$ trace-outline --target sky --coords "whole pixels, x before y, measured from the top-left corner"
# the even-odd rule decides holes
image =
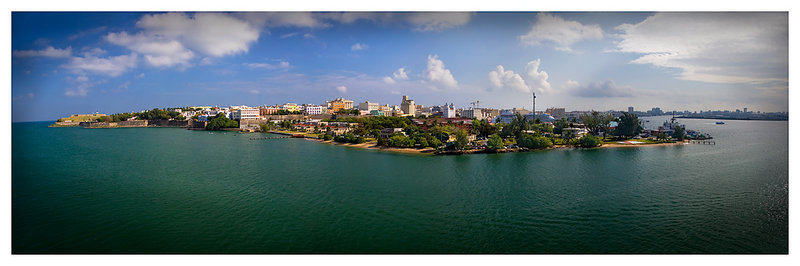
[[[11,16],[11,86],[12,122],[48,121],[78,113],[120,113],[156,108],[205,105],[270,105],[290,102],[318,104],[340,97],[359,102],[399,105],[403,94],[425,106],[451,103],[464,109],[479,101],[479,107],[531,109],[531,93],[537,93],[536,110],[559,106],[571,110],[648,110],[654,106],[666,110],[728,110],[741,109],[788,112],[788,13],[612,12],[245,12],[216,13],[200,12],[88,12],[14,12]]]

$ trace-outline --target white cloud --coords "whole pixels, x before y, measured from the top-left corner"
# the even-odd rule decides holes
[[[546,42],[551,42],[555,44],[555,49],[565,51],[572,51],[571,45],[583,40],[601,39],[603,36],[603,29],[598,25],[585,25],[576,21],[569,21],[549,13],[539,13],[537,16],[537,21],[532,27],[531,31],[524,35],[519,36],[520,41],[526,45],[540,45]]]
[[[407,73],[404,68],[400,68],[392,74],[395,79],[402,80],[408,80],[409,78]]]
[[[331,25],[322,21],[318,15],[310,12],[246,12],[244,13],[234,13],[234,15],[258,27],[265,27],[269,28],[280,27],[294,27],[317,28],[323,28],[328,27]]]
[[[389,78],[388,76],[383,78],[384,83],[391,84],[395,84],[396,82],[395,80],[390,77]]]
[[[572,80],[568,80],[564,87],[570,87],[570,91],[574,96],[590,98],[599,98],[622,97],[630,97],[634,96],[633,90],[629,87],[623,87],[617,86],[613,80],[609,80],[602,82],[593,82],[586,86],[582,86],[577,82]]]
[[[548,81],[549,76],[546,72],[538,70],[541,63],[539,58],[528,63],[526,67],[526,73],[525,78],[518,74],[510,70],[506,70],[502,65],[498,65],[495,71],[489,72],[489,79],[491,84],[496,88],[509,88],[521,92],[530,92],[534,91],[548,93],[552,91],[551,86]]]
[[[307,33],[302,36],[306,39],[311,39],[316,38],[316,36],[310,33]]]
[[[260,32],[257,27],[246,21],[225,13],[197,13],[190,15],[185,13],[145,14],[135,25],[143,30],[132,35],[127,32],[110,33],[106,35],[105,39],[110,42],[127,48],[143,55],[144,60],[151,66],[160,67],[171,67],[176,66],[183,68],[191,66],[191,61],[199,54],[214,57],[219,57],[248,52],[250,45],[258,40]],[[205,57],[200,64],[212,62]]]
[[[259,94],[259,90],[253,89],[252,89],[248,91],[250,92],[248,93],[255,95]]]
[[[617,37],[621,40],[617,44],[618,52],[624,52],[645,54],[631,62],[637,64],[651,64],[655,66],[682,69],[679,79],[717,83],[761,83],[775,81],[788,82],[788,14],[784,13],[658,13],[637,24],[623,24],[615,28],[621,32]]]
[[[64,95],[72,97],[80,96],[84,96],[88,95],[89,89],[99,84],[105,83],[105,81],[91,82],[89,78],[85,75],[79,75],[78,77],[70,79],[71,78],[67,78],[67,81],[72,84],[71,88],[66,88]]]
[[[259,29],[242,20],[223,13],[196,13],[191,17],[184,13],[167,13],[161,14],[145,15],[136,23],[137,27],[143,28],[152,37],[160,36],[179,41],[191,49],[216,57],[247,52],[250,44],[259,38]]]
[[[137,75],[136,78],[140,79],[145,77],[145,74],[143,73],[141,73]]]
[[[337,86],[336,89],[337,90],[342,93],[346,93],[347,91],[347,87],[343,86]]]
[[[273,69],[281,69],[290,68],[291,66],[288,62],[284,61],[281,61],[281,62],[277,64],[261,63],[245,63],[245,65],[251,68],[264,68],[272,70]]]
[[[524,92],[531,92],[529,87],[521,76],[517,74],[512,71],[506,71],[502,65],[498,65],[495,71],[490,71],[488,75],[491,83],[495,88],[508,88],[513,89],[517,91]]]
[[[353,51],[357,51],[367,49],[369,46],[365,44],[358,43],[351,45],[351,50]]]
[[[102,58],[93,56],[81,57],[72,57],[68,64],[62,66],[80,74],[87,73],[100,74],[115,77],[120,75],[130,69],[136,67],[137,63],[137,54],[133,53],[129,55],[112,56],[114,57]]]
[[[42,50],[19,50],[13,51],[13,56],[18,57],[34,57],[38,56],[56,58],[66,58],[71,56],[71,46],[64,49],[59,49],[49,46]]]
[[[438,55],[428,55],[427,70],[425,74],[425,77],[429,83],[433,86],[434,89],[458,89],[458,83],[454,78],[450,70],[445,68],[444,63],[438,59]]]
[[[528,63],[526,67],[526,71],[528,79],[527,80],[530,85],[530,88],[537,91],[546,93],[552,91],[551,86],[548,81],[549,76],[547,72],[543,71],[538,71],[541,63],[541,59],[536,59]]]
[[[134,35],[130,35],[126,32],[110,33],[106,36],[106,40],[114,44],[124,46],[133,51],[143,54],[146,62],[151,66],[160,67],[170,67],[178,65],[185,67],[191,66],[190,60],[194,58],[194,53],[190,50],[184,47],[181,42],[160,37],[147,36],[144,32]]]
[[[280,39],[284,39],[289,38],[295,36],[299,34],[299,32],[292,32],[290,33],[284,34],[279,37]]]
[[[434,31],[440,31],[446,29],[460,26],[469,23],[472,13],[456,12],[418,12],[409,14],[407,19],[409,23],[415,26],[414,30],[423,32]]]

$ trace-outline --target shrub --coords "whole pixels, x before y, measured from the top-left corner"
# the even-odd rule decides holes
[[[600,146],[602,143],[599,137],[594,136],[590,134],[588,134],[583,137],[579,139],[578,144],[579,147],[588,148]]]

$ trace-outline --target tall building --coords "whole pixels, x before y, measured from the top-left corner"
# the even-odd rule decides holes
[[[317,115],[321,114],[326,113],[327,109],[326,107],[318,105],[309,105],[305,106],[305,112],[310,115]]]
[[[456,116],[456,111],[452,103],[448,105],[446,103],[445,105],[441,107],[442,117],[447,118],[455,118]]]
[[[330,102],[331,109],[334,113],[342,109],[352,109],[353,107],[353,101],[344,99],[342,98],[338,98]]]
[[[414,101],[408,99],[408,96],[402,96],[401,109],[404,113],[411,116],[415,116],[416,113],[416,109]]]
[[[634,111],[634,107],[628,107],[628,113],[633,113]]]

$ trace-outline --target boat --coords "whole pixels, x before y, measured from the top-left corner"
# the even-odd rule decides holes
[[[716,124],[725,124],[725,123],[721,121],[717,121],[719,122],[716,122]]]

